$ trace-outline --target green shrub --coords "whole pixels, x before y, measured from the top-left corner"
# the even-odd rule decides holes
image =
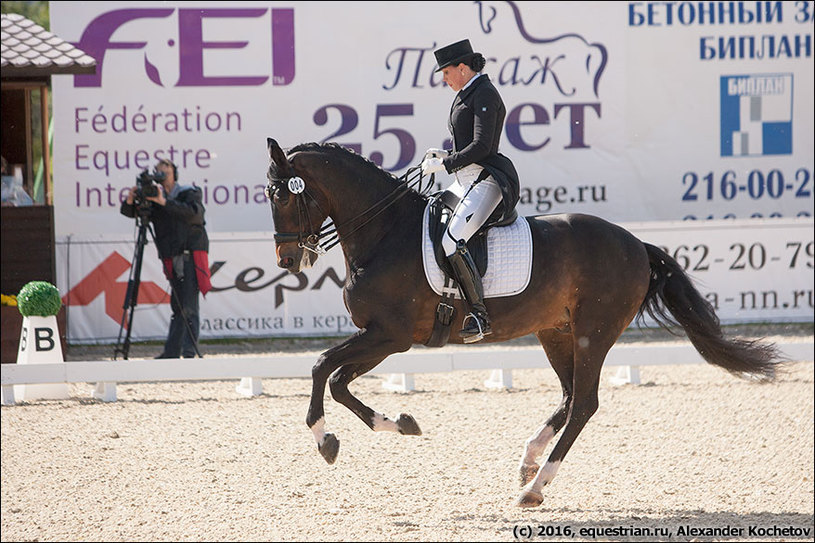
[[[20,313],[24,316],[40,316],[44,317],[56,315],[61,307],[62,304],[58,289],[50,283],[43,281],[33,281],[24,285],[17,296],[17,303]]]

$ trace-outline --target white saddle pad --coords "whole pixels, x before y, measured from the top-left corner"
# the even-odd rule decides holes
[[[509,296],[521,293],[529,284],[532,266],[532,242],[531,231],[527,220],[519,216],[512,225],[487,230],[488,267],[482,280],[485,298]],[[429,232],[429,204],[424,211],[422,240],[423,244],[423,262],[426,277],[431,288],[439,295],[443,295],[444,283],[444,274],[437,264]],[[456,292],[456,298],[462,297]]]

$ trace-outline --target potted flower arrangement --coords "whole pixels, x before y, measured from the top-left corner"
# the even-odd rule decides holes
[[[51,284],[45,281],[31,281],[22,288],[16,298],[16,304],[21,314],[25,317],[49,317],[56,316],[62,305],[61,299],[57,288]]]

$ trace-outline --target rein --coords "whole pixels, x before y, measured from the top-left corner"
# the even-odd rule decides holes
[[[399,180],[398,186],[381,200],[340,226],[334,224],[333,219],[315,232],[311,227],[311,221],[308,215],[308,204],[305,200],[306,196],[312,200],[319,207],[317,200],[306,189],[294,194],[298,208],[299,233],[274,233],[275,242],[281,243],[297,241],[300,248],[322,255],[341,242],[339,235],[339,230],[361,219],[365,219],[344,236],[345,239],[361,229],[394,204],[412,189],[424,196],[433,186],[435,182],[435,174],[431,174],[427,185],[423,186],[424,178],[421,173],[421,166],[413,166],[407,170]],[[271,198],[272,182],[266,188],[267,197]],[[309,231],[303,228],[304,218],[309,226]],[[289,181],[296,179],[300,179],[293,176]]]

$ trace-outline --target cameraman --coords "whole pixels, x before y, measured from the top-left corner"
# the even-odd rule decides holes
[[[178,185],[178,171],[176,165],[168,159],[161,159],[150,176],[146,171],[139,176],[139,184],[132,187],[126,199],[121,206],[121,214],[134,219],[139,214],[148,217],[154,226],[156,243],[159,256],[163,263],[164,271],[171,284],[171,305],[172,313],[169,330],[163,351],[157,358],[192,358],[196,355],[199,332],[199,291],[204,295],[211,289],[208,261],[208,237],[205,229],[204,210],[201,188]]]

